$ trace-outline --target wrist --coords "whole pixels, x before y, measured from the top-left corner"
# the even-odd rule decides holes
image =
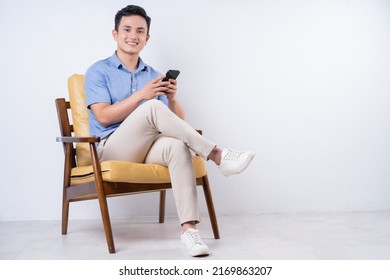
[[[134,101],[138,103],[142,102],[144,99],[141,91],[138,91],[136,92],[130,96],[131,99],[132,97]]]
[[[176,102],[177,100],[176,95],[175,94],[167,93],[166,95],[169,101],[172,102]]]

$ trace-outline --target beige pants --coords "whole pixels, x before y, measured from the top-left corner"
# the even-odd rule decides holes
[[[144,163],[154,163],[164,165],[169,168],[173,192],[179,217],[181,224],[190,221],[200,221],[197,196],[194,170],[193,170],[191,150],[206,159],[212,150],[216,145],[203,137],[187,123],[178,117],[165,105],[161,101],[155,100],[150,100],[141,105],[127,117],[111,136],[106,141],[105,139],[99,144],[98,149],[99,156],[101,161],[112,160],[117,160]]]

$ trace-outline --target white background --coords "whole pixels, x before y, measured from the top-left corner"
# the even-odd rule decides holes
[[[239,176],[224,178],[210,162],[208,167],[216,208],[219,215],[251,214],[272,212],[331,211],[390,211],[390,1],[381,0],[335,1],[290,1],[286,0],[264,1],[149,0],[131,2],[143,6],[152,18],[151,38],[142,55],[143,60],[162,72],[170,68],[181,70],[179,96],[186,110],[188,122],[218,144],[236,149],[252,149],[257,155],[246,172]],[[54,140],[60,133],[53,99],[67,96],[67,78],[74,73],[83,74],[92,63],[112,55],[116,45],[111,36],[115,12],[130,3],[126,1],[97,1],[5,0],[0,3],[0,35],[1,135],[0,220],[30,220],[61,219],[63,147]],[[114,217],[143,216],[157,215],[158,194],[148,194],[139,196],[109,199],[110,214]],[[70,218],[100,218],[97,200],[70,205]],[[176,215],[171,192],[168,197],[167,215]],[[204,200],[200,195],[201,210],[205,216]]]

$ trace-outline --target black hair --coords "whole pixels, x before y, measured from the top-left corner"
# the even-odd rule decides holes
[[[151,23],[151,19],[147,14],[145,10],[141,7],[134,5],[129,5],[118,11],[115,17],[115,30],[118,31],[119,25],[121,20],[123,16],[128,16],[137,15],[142,17],[146,20],[147,26],[147,34],[149,34],[150,27]]]

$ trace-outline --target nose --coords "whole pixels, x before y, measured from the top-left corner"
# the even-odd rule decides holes
[[[130,38],[137,38],[137,32],[135,31],[131,31],[129,35]]]

